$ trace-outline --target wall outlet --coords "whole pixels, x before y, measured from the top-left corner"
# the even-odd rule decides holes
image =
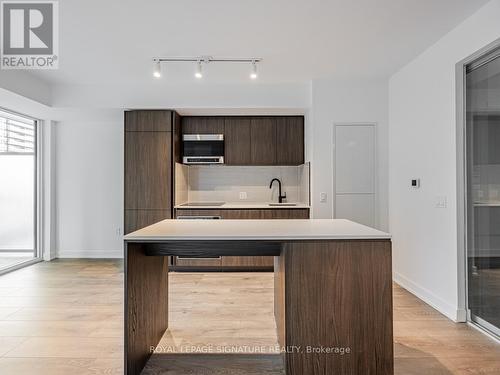
[[[325,192],[321,192],[320,195],[320,201],[321,203],[325,203],[327,200],[327,193]]]
[[[246,200],[247,198],[247,192],[239,192],[239,199],[242,200]]]
[[[447,208],[447,197],[445,196],[437,196],[435,202],[435,208]]]

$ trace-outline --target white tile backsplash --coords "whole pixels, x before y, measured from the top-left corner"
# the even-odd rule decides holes
[[[305,172],[304,167],[290,166],[230,166],[208,165],[194,165],[188,167],[188,198],[190,202],[201,201],[216,201],[250,203],[260,203],[278,200],[278,184],[274,182],[272,190],[268,187],[272,178],[279,178],[282,183],[282,191],[286,193],[288,202],[309,203],[308,201],[303,201],[304,197],[309,195],[309,177],[308,165]],[[247,199],[240,201],[240,192],[246,193]],[[307,192],[305,192],[305,183],[304,178],[307,173]]]

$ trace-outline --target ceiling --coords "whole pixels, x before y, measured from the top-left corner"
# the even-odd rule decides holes
[[[487,2],[487,0],[301,0],[152,0],[148,1],[126,0],[65,0],[60,2],[60,52],[59,69],[54,71],[33,71],[32,74],[48,82],[58,84],[142,84],[153,81],[151,59],[156,56],[189,56],[210,55],[220,57],[262,57],[263,61],[259,66],[259,83],[301,82],[324,77],[341,79],[387,77],[412,59]],[[216,65],[212,63],[206,67],[203,81],[215,83],[240,83],[249,81],[250,65]],[[166,65],[160,84],[194,82],[194,64],[176,64]]]

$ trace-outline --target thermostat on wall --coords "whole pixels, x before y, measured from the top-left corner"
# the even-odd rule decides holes
[[[419,188],[420,186],[420,179],[412,179],[411,182],[411,187],[415,188]]]

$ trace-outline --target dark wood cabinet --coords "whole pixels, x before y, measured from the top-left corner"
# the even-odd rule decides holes
[[[271,209],[230,209],[220,210],[220,214],[223,219],[309,219],[309,208],[290,208],[282,209],[284,208],[275,209],[269,208]]]
[[[276,164],[283,165],[299,165],[304,163],[304,116],[292,116],[288,117],[276,117]]]
[[[219,217],[219,215],[222,219],[221,210],[215,209],[185,209],[177,208],[176,211],[176,218],[179,218],[179,216],[215,216]]]
[[[172,132],[126,132],[125,134],[125,209],[171,209],[172,201]]]
[[[180,159],[180,137],[179,132],[180,124],[178,115],[172,111],[163,111],[157,110],[145,111],[125,111],[124,160],[124,233],[126,234],[165,219],[172,218],[173,212],[173,162]]]
[[[237,209],[232,209],[230,210],[226,210],[222,211],[222,215],[221,213],[223,219],[243,220],[250,219],[261,219],[262,211],[264,210],[254,209],[245,209],[241,210]]]
[[[179,216],[218,216],[222,219],[301,219],[309,219],[309,208],[280,208],[258,209],[201,209],[177,208],[175,215],[178,219]]]
[[[299,165],[304,163],[304,116],[228,116],[224,117],[216,116],[190,116],[182,118],[182,134],[224,134],[225,152],[225,164],[230,165]]]
[[[153,224],[160,221],[171,217],[171,210],[125,210],[125,234],[130,233],[137,230]]]
[[[305,208],[294,208],[290,209],[278,209],[262,210],[261,219],[309,219],[309,209]]]
[[[181,121],[181,117],[175,112],[173,112],[172,117],[172,144],[173,152],[172,150],[173,166],[176,162],[180,163],[182,158],[182,152]],[[173,168],[172,176],[175,176],[174,170]]]
[[[251,122],[250,118],[232,117],[225,118],[225,164],[232,165],[249,165],[252,163],[251,156]]]
[[[175,266],[180,267],[215,267],[219,268],[222,264],[222,258],[224,257],[203,258],[181,257],[177,256],[175,259]]]
[[[299,208],[273,209],[269,209],[176,209],[176,217],[183,216],[219,216],[223,219],[231,219],[235,220],[240,219],[309,219],[309,208]],[[274,258],[265,256],[248,256],[244,257],[230,256],[223,256],[218,259],[197,259],[193,258],[189,259],[182,259],[176,258],[175,266],[198,268],[203,269],[203,267],[220,267],[230,269],[272,270],[274,263]]]
[[[182,134],[224,134],[224,117],[212,116],[187,116],[182,118]]]
[[[272,117],[256,117],[251,119],[251,157],[250,155],[252,165],[274,165],[276,162],[276,119]]]
[[[172,132],[172,111],[158,110],[138,110],[136,111],[129,111],[125,112],[125,131],[129,132],[136,131],[154,132],[155,131],[163,131]]]

